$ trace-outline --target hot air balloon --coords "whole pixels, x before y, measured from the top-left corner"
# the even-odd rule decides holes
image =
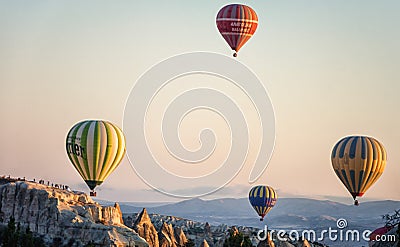
[[[331,160],[333,168],[336,174],[355,200],[353,204],[358,205],[358,201],[355,197],[361,197],[379,178],[385,169],[387,156],[383,145],[378,141],[372,137],[358,136],[349,136],[340,140],[334,147],[332,151]]]
[[[235,52],[232,56],[236,57],[237,53],[240,49],[252,36],[255,32],[257,28],[258,24],[258,18],[256,13],[253,9],[248,6],[240,4],[231,4],[225,6],[219,11],[217,15],[216,20],[217,27],[219,31],[228,44]]]
[[[102,183],[117,167],[121,161],[125,153],[125,138],[121,130],[115,125],[109,122],[100,120],[88,120],[77,123],[73,126],[66,137],[66,150],[69,158],[72,164],[91,190],[91,196],[96,196],[95,187],[102,184]]]
[[[374,230],[369,236],[370,241],[379,241],[381,239],[382,235],[384,235],[390,231],[395,226],[385,226]]]
[[[249,193],[249,200],[251,205],[261,218],[260,219],[262,222],[265,216],[274,206],[277,200],[277,194],[273,188],[269,186],[267,186],[260,185],[252,188]]]

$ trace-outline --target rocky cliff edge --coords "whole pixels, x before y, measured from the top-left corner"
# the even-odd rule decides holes
[[[123,224],[122,215],[118,203],[113,207],[104,207],[95,202],[86,194],[82,192],[75,192],[44,185],[33,182],[23,181],[3,181],[0,184],[0,224],[7,224],[11,216],[23,227],[29,227],[32,231],[41,235],[45,238],[46,242],[50,243],[56,238],[61,239],[64,245],[73,240],[75,246],[82,246],[90,242],[102,246],[130,246],[147,247],[148,243],[134,231]]]

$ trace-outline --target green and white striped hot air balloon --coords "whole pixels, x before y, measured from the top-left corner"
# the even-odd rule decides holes
[[[95,196],[94,188],[102,183],[117,167],[121,161],[125,153],[125,138],[122,131],[115,125],[107,121],[99,120],[87,120],[78,123],[73,126],[69,132],[66,139],[66,150],[69,158],[75,168],[92,191],[91,195]]]

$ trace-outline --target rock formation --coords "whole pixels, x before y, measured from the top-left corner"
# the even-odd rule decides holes
[[[201,247],[209,247],[209,246],[208,242],[204,239],[200,246]]]
[[[211,227],[209,223],[207,221],[204,227],[204,230],[205,236],[209,238],[212,237]]]
[[[234,236],[238,235],[239,233],[239,231],[237,227],[236,226],[232,226],[230,230],[231,235]]]
[[[137,233],[149,243],[149,246],[156,247],[162,246],[167,247],[184,247],[187,241],[188,241],[182,227],[177,227],[175,228],[170,224],[164,221],[160,227],[158,233],[149,216],[146,209],[144,207],[142,211],[139,215],[138,213],[136,220],[132,224],[132,217],[127,216],[125,224],[132,227]],[[171,219],[174,217],[170,217]]]
[[[2,181],[0,188],[0,224],[6,224],[11,216],[23,227],[28,227],[34,232],[44,236],[47,242],[51,242],[56,238],[62,239],[64,245],[71,239],[74,239],[76,246],[82,246],[90,242],[104,246],[124,246],[128,245],[132,246],[144,247],[148,246],[145,240],[138,236],[135,231],[123,225],[122,216],[118,203],[113,207],[103,207],[94,201],[87,195],[81,192],[74,192],[32,182],[22,181]]]
[[[156,229],[152,223],[146,209],[144,207],[142,211],[139,215],[133,225],[133,229],[138,233],[140,237],[144,238],[146,240],[150,247],[159,247],[159,243],[157,230]]]
[[[288,242],[281,242],[276,246],[279,247],[296,247],[294,245]]]
[[[174,216],[155,214],[147,214],[146,217],[141,216],[144,212],[127,215],[125,215],[124,220],[128,227],[131,227],[134,223],[134,219],[145,218],[150,217],[146,221],[151,221],[155,228],[159,233],[159,246],[169,247],[170,246],[175,246],[179,247],[184,246],[183,243],[189,239],[194,243],[196,247],[203,246],[205,240],[210,247],[222,247],[231,234],[235,236],[240,233],[249,238],[253,246],[262,247],[303,247],[303,245],[312,247],[319,246],[325,246],[321,244],[311,244],[307,241],[297,241],[281,240],[277,239],[275,234],[275,240],[273,240],[273,234],[269,233],[266,240],[260,242],[257,236],[257,234],[260,229],[252,227],[242,226],[229,226],[224,224],[218,225],[212,225],[208,223],[195,221]],[[174,235],[175,240],[170,236]]]
[[[135,223],[132,217],[130,216],[124,217],[124,221],[123,219],[125,225],[128,227],[133,229],[134,227],[134,223]]]
[[[183,229],[179,227],[174,229],[175,234],[175,238],[177,242],[177,245],[180,247],[184,247],[187,242],[188,241],[186,236],[183,230],[181,230]]]
[[[275,245],[271,238],[271,236],[269,232],[268,231],[266,240],[260,241],[258,245],[256,246],[259,247],[275,247]]]
[[[311,244],[305,239],[303,240],[298,241],[298,242],[297,246],[300,247],[311,247]]]
[[[174,232],[172,225],[164,222],[162,226],[161,230],[159,233],[159,237],[160,247],[177,247],[177,242],[174,235],[175,235]]]

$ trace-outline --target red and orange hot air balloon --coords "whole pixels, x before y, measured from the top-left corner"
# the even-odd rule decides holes
[[[245,5],[239,4],[231,4],[225,6],[219,11],[217,15],[216,20],[217,27],[219,31],[228,44],[235,52],[232,56],[236,57],[237,53],[240,49],[252,36],[255,32],[257,28],[258,24],[258,18],[256,12],[250,7]]]

